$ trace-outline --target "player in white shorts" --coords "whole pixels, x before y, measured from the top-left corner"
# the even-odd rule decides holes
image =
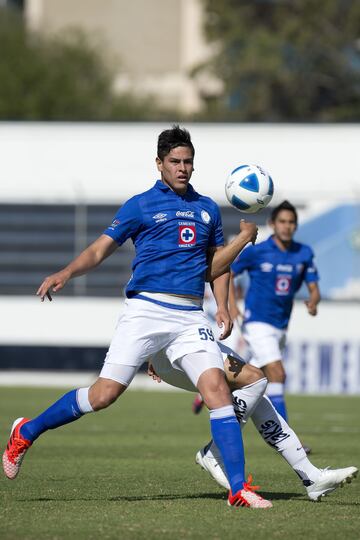
[[[241,431],[237,422],[230,392],[224,376],[222,357],[208,322],[201,310],[205,280],[214,281],[228,271],[229,265],[248,242],[255,242],[258,228],[252,223],[240,222],[240,232],[228,246],[224,246],[221,218],[218,206],[211,199],[196,192],[189,182],[192,175],[195,151],[188,131],[175,126],[159,134],[156,163],[161,177],[152,188],[129,199],[119,210],[111,224],[102,235],[61,271],[46,278],[39,288],[37,293],[42,300],[63,288],[69,279],[86,273],[101,263],[129,238],[133,241],[136,253],[132,267],[133,273],[126,287],[127,298],[124,312],[119,321],[99,378],[91,387],[76,389],[67,393],[34,419],[20,418],[14,422],[8,443],[3,455],[3,469],[9,480],[16,477],[25,454],[36,439],[44,432],[74,421],[85,414],[108,407],[125,391],[142,363],[150,356],[164,348],[171,363],[184,371],[201,393],[209,406],[211,433],[221,452],[231,487],[228,498],[228,505],[261,508],[270,508],[272,504],[256,494],[245,478],[245,463]],[[226,333],[231,327],[230,316],[225,309],[223,319]]]
[[[214,338],[208,321],[202,310],[186,312],[185,318],[181,310],[165,307],[169,303],[184,306],[195,306],[196,302],[190,298],[187,302],[184,298],[175,298],[165,294],[144,292],[140,295],[157,302],[139,299],[126,299],[124,313],[120,317],[100,374],[101,378],[114,380],[123,385],[128,386],[139,369],[147,359],[161,349],[166,353],[170,363],[184,371],[191,380],[192,384],[196,386],[200,377],[204,371],[214,368],[223,370],[222,358],[217,344]],[[188,361],[188,355],[192,355]]]
[[[357,476],[358,470],[355,466],[339,469],[319,469],[310,462],[296,434],[276,410],[269,399],[264,394],[267,382],[261,370],[244,362],[233,350],[223,344],[218,343],[222,354],[227,381],[232,392],[234,407],[240,426],[244,427],[250,417],[264,441],[281,455],[300,478],[310,500],[317,501],[334,491],[338,487],[350,482]],[[162,380],[175,387],[194,392],[198,391],[182,370],[174,365],[168,360],[165,351],[161,351],[151,358],[148,371],[149,375],[159,382]],[[196,453],[196,463],[209,473],[220,486],[229,489],[229,484],[221,457],[215,443],[211,440],[205,447]]]

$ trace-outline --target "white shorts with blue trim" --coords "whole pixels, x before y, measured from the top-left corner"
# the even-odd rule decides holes
[[[118,322],[101,372],[100,377],[116,380],[122,384],[128,385],[142,364],[161,350],[165,352],[168,359],[175,369],[180,369],[175,361],[191,353],[206,353],[207,361],[202,362],[203,370],[216,367],[223,370],[223,362],[220,350],[212,332],[210,324],[202,310],[191,311],[168,308],[146,300],[132,298],[125,301],[125,309]],[[126,366],[128,369],[120,369],[119,366]]]

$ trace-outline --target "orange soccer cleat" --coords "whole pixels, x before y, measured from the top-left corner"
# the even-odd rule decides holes
[[[26,418],[19,418],[14,421],[11,431],[10,437],[2,457],[3,463],[3,470],[8,479],[15,479],[19,472],[22,461],[29,447],[31,446],[32,442],[24,438],[20,433],[20,427],[30,420]]]
[[[248,481],[243,484],[243,488],[233,495],[232,494],[231,489],[228,496],[228,505],[237,507],[262,508],[270,508],[273,506],[271,502],[263,498],[254,491],[260,488],[256,486],[251,485],[252,480],[252,476],[250,474],[248,477]]]

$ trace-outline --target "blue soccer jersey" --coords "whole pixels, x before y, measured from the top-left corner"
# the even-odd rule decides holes
[[[133,273],[126,287],[126,294],[129,298],[139,291],[160,292],[181,295],[191,295],[203,298],[208,248],[224,245],[220,212],[216,203],[211,199],[197,193],[190,184],[185,195],[179,195],[159,180],[150,190],[132,197],[120,208],[112,223],[104,232],[120,245],[130,237],[135,245],[136,254],[132,267]]]
[[[245,299],[245,315],[244,322],[264,322],[281,329],[287,328],[292,309],[294,297],[304,281],[308,283],[318,281],[318,274],[313,262],[313,252],[309,246],[293,241],[288,250],[282,251],[276,244],[271,236],[268,240],[247,248],[240,254],[231,266],[233,274],[241,274],[245,269],[249,272],[250,284]]]

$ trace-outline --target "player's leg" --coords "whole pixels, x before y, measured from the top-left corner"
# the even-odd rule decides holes
[[[17,419],[13,424],[7,446],[3,454],[3,467],[5,475],[10,479],[15,479],[19,472],[22,461],[27,451],[33,443],[40,435],[48,430],[54,429],[77,420],[88,413],[100,410],[108,406],[116,400],[125,390],[128,387],[115,381],[99,378],[92,387],[75,389],[68,392],[39,415],[33,419],[21,418]],[[136,372],[138,368],[131,368]]]
[[[143,351],[143,342],[137,337],[140,332],[138,327],[132,323],[133,319],[143,326],[143,321],[139,322],[134,309],[131,305],[126,307],[125,311],[119,321],[99,378],[92,387],[76,389],[68,392],[34,419],[21,418],[16,420],[13,424],[7,447],[3,455],[3,466],[5,474],[9,479],[14,479],[17,475],[26,452],[35,440],[43,433],[50,429],[54,429],[79,419],[85,414],[99,410],[109,406],[124,392],[146,357]],[[151,327],[148,333],[151,339]]]
[[[278,413],[267,396],[261,396],[254,408],[243,407],[243,413],[240,417],[241,425],[245,424],[250,415],[262,438],[283,457],[298,476],[302,482],[310,499],[315,501],[330,493],[340,486],[350,482],[357,475],[358,471],[354,466],[335,470],[318,468],[310,462],[296,434]],[[229,485],[220,453],[212,440],[203,450],[198,452],[196,460],[221,486],[227,489]],[[232,369],[229,375],[227,369],[227,377],[231,379],[232,386],[236,377],[236,384],[240,386],[255,374],[249,372],[252,366],[246,365],[236,370]],[[242,376],[233,376],[239,370]]]
[[[261,370],[244,363],[238,355],[222,344],[219,344],[224,360],[224,366],[227,382],[232,392],[232,396],[235,413],[239,422],[245,423],[255,407],[264,394],[267,382]],[[224,473],[224,466],[222,462],[221,453],[212,439],[206,446],[197,452],[195,461],[204,469],[209,472],[214,479],[222,486],[229,490],[229,484],[226,476]]]
[[[262,366],[263,372],[268,380],[268,385],[266,393],[272,403],[274,407],[283,418],[287,420],[288,416],[285,401],[284,390],[286,377],[285,370],[283,365],[282,360],[277,360]]]
[[[203,397],[208,407],[210,414],[210,418],[211,432],[223,458],[224,465],[230,482],[231,490],[235,493],[242,489],[245,479],[245,464],[243,443],[241,434],[232,403],[231,395],[225,379],[224,372],[220,367],[211,367],[203,370],[200,366],[205,364],[203,358],[206,354],[208,360],[213,360],[213,366],[218,364],[217,356],[212,359],[207,353],[194,353],[189,354],[178,360],[178,364],[193,382]]]
[[[224,362],[225,373],[227,382],[232,393],[232,398],[235,411],[238,420],[245,423],[250,416],[265,392],[267,387],[267,380],[261,370],[253,366],[247,364],[238,356],[233,351],[229,352]]]
[[[243,335],[250,349],[252,356],[249,363],[261,369],[268,380],[268,384],[266,393],[276,409],[283,418],[287,419],[287,413],[284,394],[285,382],[286,376],[282,360],[286,337],[285,331],[277,328],[265,323],[255,322],[244,324]]]
[[[268,398],[265,395],[259,402],[252,414],[252,419],[257,429],[265,441],[273,448],[278,451],[298,476],[306,489],[310,499],[315,501],[335,490],[338,486],[350,481],[356,476],[358,471],[355,467],[350,467],[332,470],[328,469],[321,469],[313,465],[310,461],[299,439],[296,434],[276,410]]]
[[[228,501],[230,505],[237,506],[241,505],[262,508],[267,508],[272,506],[270,502],[263,499],[252,491],[250,484],[245,481],[245,466],[244,451],[241,432],[234,410],[230,390],[221,367],[222,362],[221,355],[219,364],[219,356],[213,355],[206,352],[188,354],[177,360],[177,364],[187,375],[202,395],[209,409],[212,438],[220,452],[229,481],[230,489]]]

